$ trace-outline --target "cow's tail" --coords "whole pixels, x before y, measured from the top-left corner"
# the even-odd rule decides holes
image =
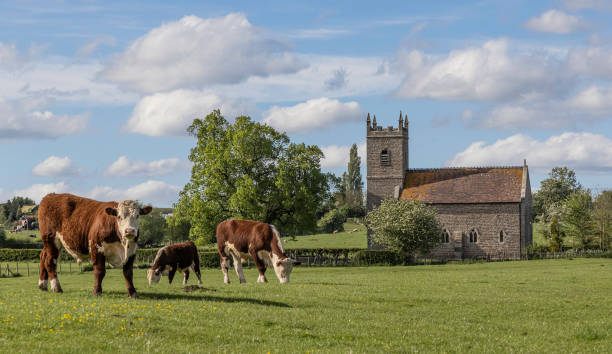
[[[276,253],[277,253],[278,256],[283,256],[280,258],[284,258],[284,248],[283,248],[281,240],[279,231],[277,230],[275,226],[270,224],[270,227],[272,231],[273,235],[273,241],[271,245],[272,251]],[[275,248],[278,248],[277,252],[275,252]]]
[[[194,272],[196,268],[197,269],[199,273],[200,265],[199,253],[197,249],[197,248],[194,243],[193,246],[193,251],[194,255],[193,256]]]

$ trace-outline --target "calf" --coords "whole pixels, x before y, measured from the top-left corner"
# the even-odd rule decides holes
[[[189,267],[196,274],[199,284],[202,284],[200,269],[199,256],[196,246],[193,242],[189,241],[183,243],[166,246],[162,248],[158,251],[152,267],[147,271],[147,277],[150,285],[154,283],[158,283],[162,275],[168,275],[170,285],[177,270],[184,272],[183,284],[186,284],[189,277]]]
[[[221,266],[224,277],[224,283],[229,284],[228,270],[229,266],[229,255],[233,257],[235,269],[241,284],[246,282],[242,269],[242,262],[249,258],[253,260],[259,272],[258,282],[268,282],[265,276],[266,266],[273,267],[278,278],[281,283],[288,283],[293,266],[301,263],[287,257],[284,252],[279,233],[273,225],[256,221],[231,219],[222,222],[217,226],[216,233]]]
[[[107,261],[114,267],[122,267],[129,297],[138,297],[133,284],[133,265],[136,255],[138,235],[139,216],[147,214],[152,210],[151,205],[141,208],[135,200],[125,200],[119,203],[115,202],[102,202],[69,194],[58,194],[52,193],[45,196],[41,201],[38,212],[39,227],[43,244],[43,249],[40,254],[40,269],[39,288],[47,291],[47,283],[50,278],[51,289],[56,292],[63,292],[57,277],[56,266],[59,251],[62,247],[80,263],[90,257],[93,264],[95,281],[93,291],[94,295],[100,295],[102,291],[101,284],[106,272],[105,265]]]

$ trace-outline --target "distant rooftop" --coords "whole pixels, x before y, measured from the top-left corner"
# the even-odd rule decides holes
[[[402,199],[417,200],[427,203],[494,203],[521,202],[523,179],[523,166],[496,167],[458,167],[423,169],[409,169],[404,180],[404,188],[401,195]]]

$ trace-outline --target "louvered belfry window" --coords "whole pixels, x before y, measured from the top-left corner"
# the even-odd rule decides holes
[[[381,165],[383,166],[387,166],[391,165],[390,153],[387,149],[383,149],[380,156]]]

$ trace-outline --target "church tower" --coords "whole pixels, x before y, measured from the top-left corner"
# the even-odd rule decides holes
[[[371,210],[379,205],[382,199],[393,198],[398,198],[403,186],[405,174],[409,167],[408,132],[408,118],[400,113],[397,127],[389,126],[386,128],[377,125],[376,116],[374,116],[372,122],[369,113],[366,120],[367,124],[366,133],[367,155],[367,211]]]

